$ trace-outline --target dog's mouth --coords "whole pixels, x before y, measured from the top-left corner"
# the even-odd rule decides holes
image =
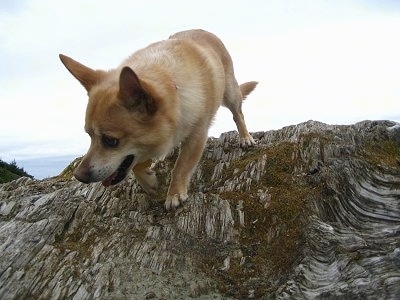
[[[104,180],[102,182],[103,186],[106,187],[113,185],[114,185],[120,182],[125,178],[134,159],[134,155],[128,155],[113,174]]]

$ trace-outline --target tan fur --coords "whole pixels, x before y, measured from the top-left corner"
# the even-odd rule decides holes
[[[215,114],[221,104],[231,110],[239,132],[241,146],[253,145],[254,141],[247,130],[241,109],[242,101],[256,86],[257,82],[248,82],[239,86],[235,78],[231,57],[220,40],[214,34],[201,30],[191,30],[173,34],[168,40],[158,42],[136,52],[115,69],[108,71],[93,70],[60,53],[60,59],[73,76],[78,79],[88,92],[89,97],[84,128],[91,138],[91,145],[87,153],[75,172],[75,178],[86,183],[100,181],[106,186],[122,179],[126,167],[132,168],[136,178],[148,193],[155,193],[157,186],[156,176],[150,168],[151,160],[162,159],[177,146],[181,145],[181,150],[171,175],[171,180],[165,205],[167,209],[174,208],[187,199],[188,188],[191,176],[202,154],[207,138],[208,129]]]

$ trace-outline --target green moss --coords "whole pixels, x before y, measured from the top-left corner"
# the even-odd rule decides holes
[[[273,287],[272,283],[268,283],[268,274],[284,274],[294,262],[302,257],[302,247],[305,241],[303,235],[309,210],[308,203],[319,191],[316,187],[306,182],[304,178],[294,175],[294,168],[299,162],[292,159],[293,153],[296,149],[295,144],[283,142],[270,147],[260,148],[247,154],[240,160],[231,163],[224,176],[231,177],[235,169],[243,170],[248,164],[257,160],[263,155],[268,156],[263,177],[258,183],[254,183],[250,192],[224,192],[219,195],[231,202],[231,207],[235,208],[239,201],[243,204],[243,209],[245,217],[245,226],[240,228],[238,220],[234,220],[240,235],[241,250],[245,258],[245,263],[241,266],[238,259],[232,259],[229,270],[213,272],[213,276],[226,288],[225,292],[240,298],[248,297],[249,283],[257,277],[259,281],[255,297],[267,294]],[[266,207],[258,201],[258,189],[267,190],[271,196],[271,200]],[[212,259],[206,263],[208,269],[213,264]]]
[[[216,167],[216,162],[211,160],[203,160],[201,163],[202,177],[202,181],[205,182],[210,182],[214,171],[215,165]]]
[[[359,154],[361,158],[372,164],[377,165],[387,165],[385,166],[396,168],[400,166],[400,145],[394,141],[386,140],[388,141],[382,141],[370,140],[363,146]]]

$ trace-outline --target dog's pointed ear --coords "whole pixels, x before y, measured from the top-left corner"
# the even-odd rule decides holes
[[[71,58],[62,54],[59,54],[60,60],[73,76],[83,85],[85,89],[89,92],[94,85],[100,81],[105,76],[105,71],[96,70],[90,69],[92,68],[87,67]]]
[[[124,66],[121,71],[119,81],[119,92],[118,96],[121,101],[126,108],[130,111],[135,111],[140,113],[143,115],[151,116],[155,113],[157,109],[156,104],[154,100],[149,93],[145,91],[138,77],[134,71],[130,67]]]

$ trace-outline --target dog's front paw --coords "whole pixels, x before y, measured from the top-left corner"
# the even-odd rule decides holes
[[[256,143],[252,136],[250,135],[244,137],[240,137],[240,146],[244,147],[251,146],[255,145]]]
[[[171,210],[176,209],[179,205],[187,200],[188,196],[187,194],[177,194],[173,195],[167,195],[167,199],[165,202],[165,206],[166,210]]]

